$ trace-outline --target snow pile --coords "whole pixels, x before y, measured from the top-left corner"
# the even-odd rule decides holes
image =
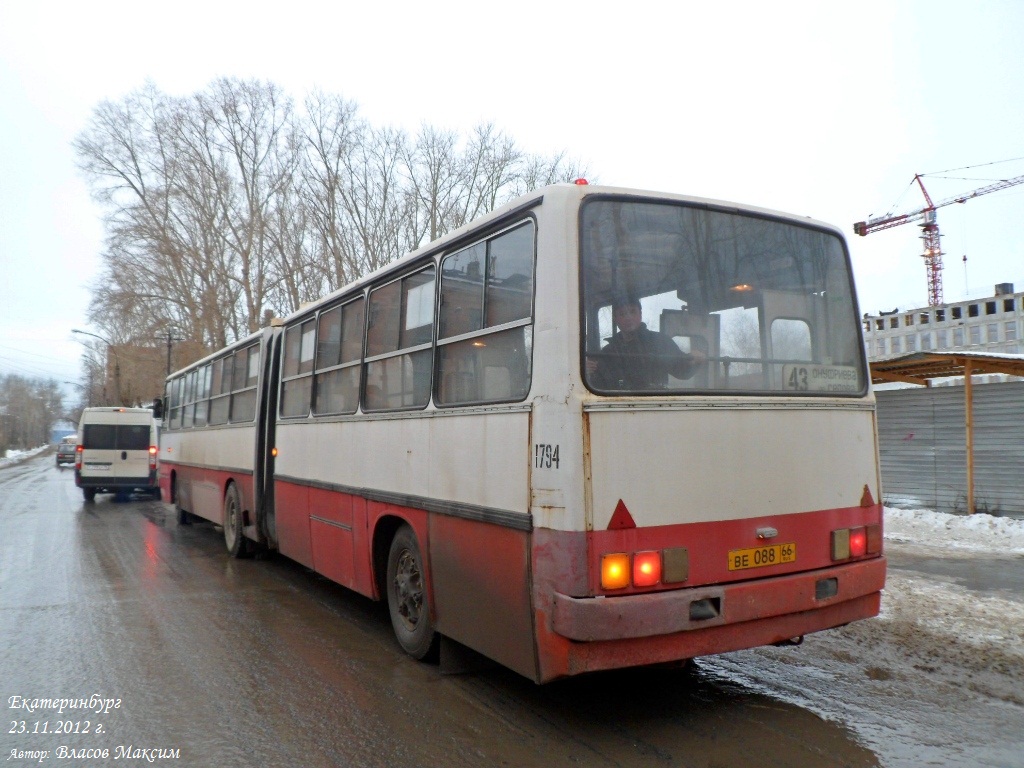
[[[11,449],[6,451],[5,456],[0,457],[0,467],[4,467],[21,461],[36,455],[46,450],[50,446],[42,446],[37,448],[25,451]]]
[[[1019,519],[993,516],[981,513],[969,516],[948,514],[922,509],[900,509],[886,507],[884,511],[885,538],[893,543],[914,545],[951,551],[946,555],[965,556],[972,553],[991,552],[1003,555],[1024,554],[1024,520]]]
[[[886,549],[890,561],[879,619],[852,626],[848,634],[865,643],[892,649],[894,669],[909,661],[915,669],[940,678],[951,687],[965,689],[1006,702],[1024,706],[1024,606],[1014,580],[998,579],[999,569],[1015,570],[1024,564],[1024,520],[977,514],[968,517],[925,510],[885,509]]]

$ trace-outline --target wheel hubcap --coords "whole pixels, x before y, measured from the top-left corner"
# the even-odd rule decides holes
[[[423,592],[421,575],[415,557],[406,549],[399,558],[393,585],[394,592],[397,599],[397,610],[403,621],[409,630],[414,630],[419,621],[423,599]]]

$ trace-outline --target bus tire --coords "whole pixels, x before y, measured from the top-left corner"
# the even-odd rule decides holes
[[[223,526],[226,546],[230,556],[237,558],[243,558],[249,555],[249,547],[243,531],[244,524],[242,507],[236,485],[232,482],[228,487],[225,497],[223,512]]]
[[[431,624],[427,587],[423,573],[423,558],[415,534],[407,524],[397,530],[390,547],[387,570],[387,595],[389,610],[395,636],[403,650],[415,659],[424,660],[437,656],[440,638]]]
[[[180,525],[191,525],[191,515],[183,509],[180,503],[180,492],[177,477],[172,477],[171,494],[171,499],[174,505],[177,522]]]

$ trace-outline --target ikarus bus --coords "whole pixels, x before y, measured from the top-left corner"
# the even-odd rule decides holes
[[[168,378],[160,480],[184,521],[194,514],[222,525],[231,554],[268,547],[371,599],[387,601],[397,641],[417,659],[468,647],[540,683],[585,672],[672,662],[761,645],[791,643],[807,634],[877,615],[885,574],[875,416],[848,253],[839,229],[806,218],[709,199],[576,183],[551,186],[522,197]]]

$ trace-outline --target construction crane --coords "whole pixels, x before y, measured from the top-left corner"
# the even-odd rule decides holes
[[[919,210],[902,214],[889,214],[855,223],[853,227],[856,234],[862,236],[911,222],[920,221],[924,246],[922,257],[925,261],[927,274],[929,307],[943,304],[942,275],[942,255],[939,230],[937,222],[936,209],[954,203],[964,203],[969,199],[1024,183],[1024,175],[998,181],[967,193],[934,203],[924,185],[921,174],[915,174],[914,181],[919,185],[927,205]]]

